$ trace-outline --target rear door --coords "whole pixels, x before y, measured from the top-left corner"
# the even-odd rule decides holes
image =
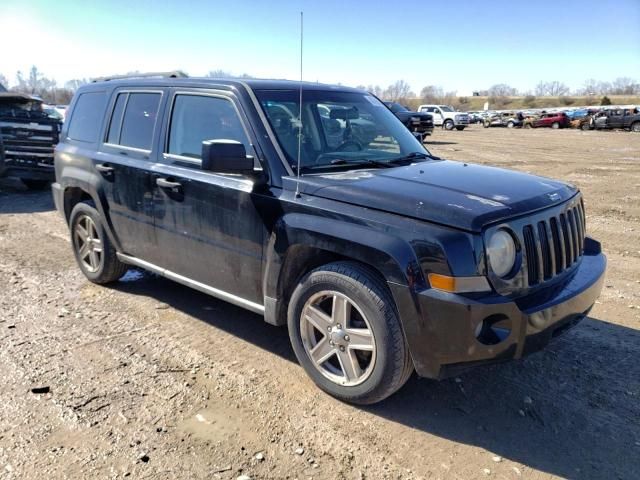
[[[151,165],[157,160],[157,152],[153,148],[159,114],[165,94],[162,88],[156,89],[118,89],[112,94],[109,124],[99,153],[94,162],[94,166],[103,179],[104,191],[108,206],[108,219],[124,253],[152,262],[157,256],[153,209],[153,181],[150,170]]]
[[[622,128],[624,123],[624,114],[623,110],[614,110],[609,113],[607,123],[608,128]]]
[[[203,140],[228,139],[242,141],[248,154],[255,156],[252,137],[240,105],[232,94],[224,91],[183,89],[173,91],[163,132],[163,162],[154,167],[154,182],[155,219],[158,248],[163,257],[157,263],[173,272],[262,307],[263,301],[261,281],[263,241],[265,237],[264,218],[259,212],[262,195],[257,191],[252,178],[239,175],[213,173],[201,170],[201,149]]]

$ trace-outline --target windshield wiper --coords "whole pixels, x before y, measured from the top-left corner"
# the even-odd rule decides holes
[[[392,159],[388,163],[396,164],[422,158],[427,158],[435,160],[441,160],[441,158],[424,152],[413,152],[406,155]]]
[[[341,159],[335,159],[330,162],[331,165],[370,165],[382,168],[392,168],[393,166],[389,162],[385,162],[369,159],[357,159],[353,161],[348,161],[344,159],[340,158]]]

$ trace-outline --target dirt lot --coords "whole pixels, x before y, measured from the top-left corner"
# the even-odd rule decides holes
[[[603,242],[610,261],[605,291],[588,319],[540,353],[518,362],[476,370],[456,379],[438,382],[413,378],[401,392],[376,407],[358,408],[338,402],[318,391],[296,363],[285,331],[263,323],[260,317],[168,281],[134,272],[110,289],[89,284],[76,268],[63,222],[53,210],[50,194],[27,192],[16,182],[0,182],[0,460],[0,478],[208,478],[235,479],[243,474],[255,479],[372,479],[567,478],[638,479],[640,471],[640,136],[624,132],[534,131],[472,128],[463,132],[436,132],[428,148],[446,158],[498,165],[560,178],[576,183],[585,193],[589,232]],[[49,393],[31,393],[35,387],[49,387]]]

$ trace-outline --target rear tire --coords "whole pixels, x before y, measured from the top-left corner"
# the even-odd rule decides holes
[[[591,128],[589,123],[588,122],[584,122],[580,127],[582,131],[589,131]]]
[[[456,130],[461,131],[463,131],[465,128],[465,126],[456,126]]]
[[[43,190],[48,187],[49,183],[50,182],[46,180],[32,179],[21,179],[22,182],[28,189],[33,190]]]
[[[71,236],[71,242],[75,258],[83,274],[92,282],[99,284],[104,284],[116,281],[125,274],[129,267],[118,260],[116,252],[104,228],[101,217],[92,202],[80,202],[72,210],[69,223]]]
[[[640,121],[636,121],[631,125],[630,130],[631,132],[640,133]]]
[[[336,398],[351,403],[364,405],[376,403],[390,396],[405,384],[413,371],[413,366],[392,296],[383,280],[365,266],[351,262],[336,262],[317,268],[303,277],[291,296],[288,312],[288,324],[290,339],[298,361],[318,387]]]
[[[515,125],[514,122],[510,121],[507,124],[507,128],[514,128]]]

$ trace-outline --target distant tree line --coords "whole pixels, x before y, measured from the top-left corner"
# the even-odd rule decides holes
[[[590,96],[613,95],[640,95],[640,83],[629,77],[620,77],[610,82],[590,79],[584,82],[583,87],[572,92],[566,84],[556,80],[539,82],[533,91],[519,91],[507,84],[496,84],[485,90],[477,90],[474,95],[487,96],[490,103],[496,108],[507,107],[511,102],[510,97],[524,96],[523,104],[533,106],[537,97],[558,97],[561,104],[570,105],[575,101],[568,95]],[[40,96],[46,103],[59,104],[69,103],[75,91],[90,80],[85,78],[73,79],[59,86],[56,80],[48,77],[34,65],[26,74],[19,70],[15,76],[15,82],[11,83],[5,75],[0,74],[0,83],[10,90]],[[430,85],[423,87],[418,95],[412,91],[410,85],[405,80],[398,80],[384,88],[378,85],[360,85],[356,87],[368,91],[384,100],[402,102],[418,98],[425,103],[450,104],[463,107],[470,101],[465,97],[458,97],[456,91],[449,91],[440,86]],[[238,77],[243,78],[252,78],[247,74],[235,75],[222,69],[208,71],[207,77],[218,78]],[[128,72],[129,75],[140,72]]]

